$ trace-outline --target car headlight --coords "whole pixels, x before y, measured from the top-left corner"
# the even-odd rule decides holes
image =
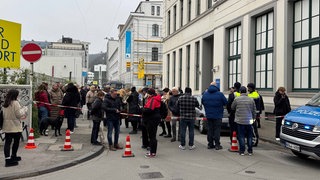
[[[285,121],[284,117],[281,122],[282,125],[284,125]]]
[[[313,132],[320,133],[320,126],[318,125],[316,125],[315,127],[314,125]]]

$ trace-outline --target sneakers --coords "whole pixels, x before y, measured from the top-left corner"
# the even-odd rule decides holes
[[[252,153],[248,153],[249,156],[252,156]]]
[[[92,145],[101,146],[102,146],[102,143],[98,142],[93,142]]]
[[[224,148],[220,145],[217,145],[215,148],[215,150],[220,150]]]
[[[214,144],[213,146],[208,145],[207,148],[208,149],[214,149],[215,148]]]
[[[159,136],[163,136],[166,135],[166,132],[161,132],[163,133],[159,134]]]
[[[185,150],[186,149],[185,146],[179,145],[179,147],[181,150]]]
[[[14,161],[21,161],[22,160],[20,156],[11,156],[11,159]]]
[[[118,150],[123,149],[123,147],[122,147],[118,144],[117,143],[114,147]]]
[[[5,167],[9,167],[18,165],[19,164],[18,161],[16,161],[12,159],[5,159]]]
[[[146,158],[155,158],[156,156],[156,154],[154,153],[147,152],[145,155]]]
[[[193,150],[197,147],[194,145],[190,146],[189,145],[189,150]]]
[[[276,141],[280,141],[280,138],[276,138]]]
[[[166,135],[165,134],[164,138],[171,138],[173,136],[170,134]]]
[[[115,151],[118,150],[114,147],[112,146],[114,145],[109,145],[109,150],[111,151]]]
[[[240,153],[241,157],[242,156],[246,155],[244,153]]]

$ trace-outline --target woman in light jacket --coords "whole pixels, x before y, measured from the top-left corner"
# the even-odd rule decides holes
[[[25,118],[27,114],[27,107],[21,107],[18,101],[17,100],[18,94],[19,96],[19,91],[15,89],[10,89],[12,90],[9,90],[6,96],[3,107],[3,114],[4,118],[3,127],[2,129],[5,134],[4,154],[5,156],[5,165],[6,167],[18,165],[18,161],[20,161],[22,157],[17,156],[17,152],[19,147],[19,143],[21,135],[23,129],[22,128],[21,119]],[[13,139],[12,151],[10,156],[10,149],[12,141]]]

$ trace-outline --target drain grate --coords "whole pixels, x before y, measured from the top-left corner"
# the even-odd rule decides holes
[[[150,172],[148,173],[139,173],[140,178],[143,179],[151,179],[160,178],[164,178],[164,176],[159,172]]]
[[[256,171],[245,171],[245,173],[252,174],[256,173],[254,172]]]

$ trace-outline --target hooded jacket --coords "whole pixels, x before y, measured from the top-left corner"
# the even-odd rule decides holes
[[[217,87],[213,85],[211,85],[208,89],[203,95],[202,99],[202,103],[205,109],[206,117],[210,119],[222,119],[223,115],[224,107],[228,102],[226,98],[223,93],[221,93]]]

